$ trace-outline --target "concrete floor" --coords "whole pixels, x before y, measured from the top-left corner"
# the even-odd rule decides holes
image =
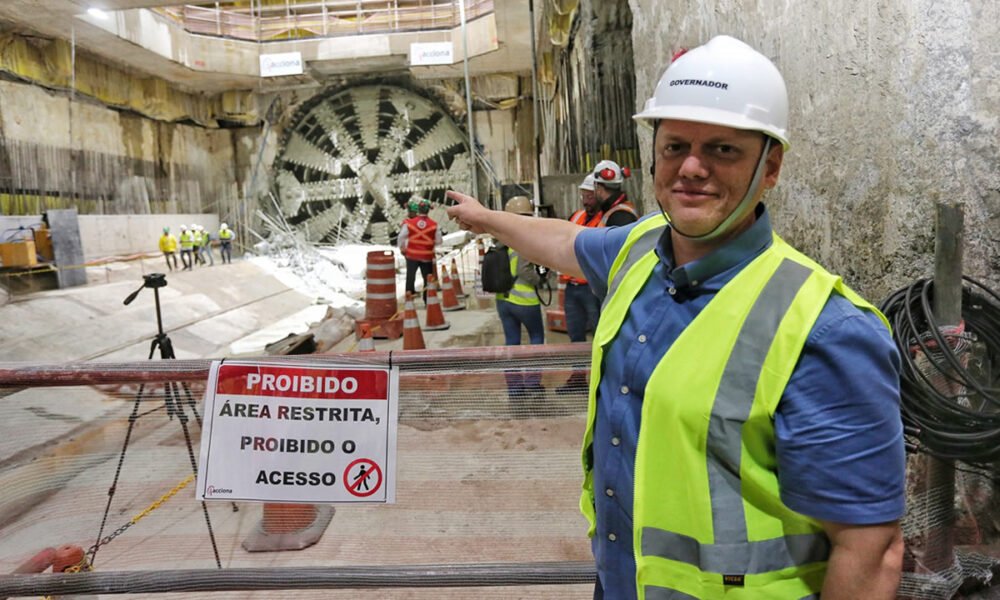
[[[456,364],[462,385],[401,389],[396,505],[341,505],[319,544],[299,552],[245,553],[240,544],[258,524],[261,508],[255,504],[208,503],[222,567],[448,564],[582,560],[590,558],[584,523],[576,508],[580,480],[579,449],[586,400],[581,395],[565,397],[550,393],[543,411],[511,412],[500,370],[471,372]],[[35,388],[0,397],[0,573],[6,573],[42,547],[70,543],[88,547],[96,537],[119,459],[135,388],[134,387]],[[160,269],[159,260],[96,273],[105,282],[77,289],[48,292],[0,307],[0,361],[145,360],[156,327],[152,295],[147,288],[128,308],[120,303],[141,282],[141,273]],[[220,356],[252,335],[264,342],[279,339],[316,311],[311,299],[288,288],[247,262],[168,275],[168,287],[161,289],[164,324],[179,358]],[[99,551],[96,567],[101,571],[213,568],[215,561],[202,510],[188,487]],[[168,419],[158,402],[150,402],[133,430],[105,530],[105,535],[158,499],[191,472],[187,443],[177,420]],[[539,586],[513,588],[356,590],[303,592],[220,593],[219,598],[588,598],[591,586]],[[501,333],[493,307],[445,313],[451,330],[424,333],[428,348],[496,343]],[[550,390],[565,380],[564,370],[544,375]],[[189,425],[194,454],[198,452],[200,429],[192,420]],[[376,340],[378,349],[401,347],[401,341]],[[349,338],[333,351],[349,350],[354,340]],[[202,386],[194,386],[194,400],[200,405]],[[564,335],[552,334],[549,343],[566,342]]]
[[[53,362],[84,360],[119,361],[143,360],[147,358],[151,341],[157,332],[156,313],[153,289],[145,288],[129,306],[123,306],[123,300],[143,283],[142,275],[164,270],[161,258],[88,268],[88,286],[42,292],[26,296],[16,296],[0,308],[0,361],[30,361]],[[262,328],[313,305],[313,299],[290,288],[250,263],[236,260],[233,264],[199,268],[193,271],[167,273],[167,286],[159,289],[163,326],[179,359],[227,355],[230,344]]]

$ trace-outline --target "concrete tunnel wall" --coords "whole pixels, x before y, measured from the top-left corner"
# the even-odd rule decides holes
[[[218,214],[194,214],[116,215],[78,215],[80,239],[85,260],[96,260],[142,253],[159,252],[158,245],[163,227],[168,227],[179,240],[180,232],[179,225],[200,224],[212,234],[213,239],[217,240],[220,221]],[[0,242],[28,239],[25,234],[16,231],[19,227],[36,228],[41,224],[41,215],[10,217],[0,215]]]
[[[235,167],[233,130],[206,128],[194,125],[164,122],[104,106],[82,96],[76,97],[27,83],[0,81],[0,194],[70,198],[75,190],[81,214],[92,213],[115,214],[224,212],[235,202],[240,184]]]
[[[787,3],[783,0],[718,0],[709,4],[629,0],[633,13],[633,47],[646,49],[635,61],[637,111],[649,97],[675,49],[694,47],[721,33],[736,36],[760,50],[777,64],[785,78],[790,98],[790,151],[786,154],[779,185],[766,199],[776,229],[785,239],[838,274],[873,302],[881,300],[893,289],[934,273],[934,202],[959,202],[965,210],[965,274],[986,279],[994,290],[1000,288],[1000,5],[996,1],[936,2],[929,0],[894,0],[845,6],[820,0]],[[639,129],[644,170],[650,162],[651,133]],[[652,182],[645,182],[643,198],[647,211],[653,207]]]

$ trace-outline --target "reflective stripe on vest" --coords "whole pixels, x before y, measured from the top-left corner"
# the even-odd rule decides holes
[[[422,262],[434,261],[434,252],[437,224],[431,219],[424,216],[419,216],[404,221],[408,229],[407,245],[404,255],[409,259]]]
[[[820,592],[830,545],[819,523],[786,507],[781,501],[775,467],[773,415],[807,338],[831,293],[839,293],[863,310],[877,311],[833,276],[774,236],[772,246],[757,257],[720,291],[678,337],[658,363],[646,385],[635,465],[635,499],[633,514],[638,598],[643,599],[705,598],[748,599],[754,598],[801,599]],[[615,338],[630,306],[648,280],[659,260],[652,251],[664,231],[665,220],[659,215],[636,224],[611,268],[608,299],[594,339],[592,369],[599,374],[604,348]],[[599,376],[592,378],[583,456],[586,479],[580,506],[594,529],[593,487],[591,449]]]
[[[540,301],[533,285],[526,282],[518,276],[517,272],[519,260],[519,256],[513,249],[508,247],[508,251],[511,274],[514,278],[514,284],[512,288],[507,294],[496,294],[496,300],[501,301],[506,301],[517,305],[526,306],[531,306],[540,305]]]
[[[602,226],[606,226],[608,220],[611,215],[617,212],[621,212],[623,211],[628,212],[638,219],[639,216],[633,204],[625,198],[623,193],[619,198],[608,210],[602,217],[601,222]]]

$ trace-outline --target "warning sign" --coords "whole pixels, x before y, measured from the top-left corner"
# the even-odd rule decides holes
[[[213,362],[206,395],[196,497],[205,500],[329,503],[334,502],[393,502],[397,425],[398,369],[349,366],[227,362]]]
[[[349,493],[358,497],[365,497],[373,495],[380,488],[382,481],[382,473],[380,468],[375,462],[368,459],[358,459],[350,464],[344,472],[343,481]]]

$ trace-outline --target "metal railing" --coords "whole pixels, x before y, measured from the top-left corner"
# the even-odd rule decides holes
[[[400,0],[384,1],[362,0],[335,0],[295,1],[275,5],[226,6],[214,7],[187,5],[154,9],[191,33],[252,41],[274,41],[369,34],[451,29],[460,26],[459,5],[454,0]],[[494,12],[494,0],[465,0],[466,20],[472,20]]]
[[[228,592],[259,590],[330,590],[324,598],[349,598],[331,590],[375,590],[381,599],[393,597],[392,589],[436,588],[435,598],[467,598],[472,587],[480,598],[508,597],[512,587],[520,598],[573,598],[585,593],[595,578],[583,521],[576,508],[580,474],[579,443],[586,411],[586,391],[560,396],[553,392],[572,372],[587,371],[590,349],[586,343],[561,345],[477,347],[292,356],[260,357],[268,363],[286,365],[399,367],[400,470],[396,505],[340,505],[326,542],[302,552],[268,556],[238,550],[257,505],[215,502],[207,532],[201,507],[179,495],[165,508],[150,514],[185,484],[176,480],[192,474],[175,421],[161,406],[171,386],[182,389],[189,403],[201,395],[213,361],[193,360],[50,364],[0,362],[0,597],[54,594],[138,594]],[[28,574],[14,569],[43,546],[87,546],[98,539],[103,549],[91,571]],[[506,377],[517,372],[539,374],[550,395],[524,403],[511,398]],[[127,424],[138,419],[137,428],[126,460],[121,440]],[[213,564],[206,537],[223,557],[220,569],[198,568]],[[98,522],[105,533],[126,522],[105,539],[96,531]],[[300,597],[290,592],[269,597]]]

